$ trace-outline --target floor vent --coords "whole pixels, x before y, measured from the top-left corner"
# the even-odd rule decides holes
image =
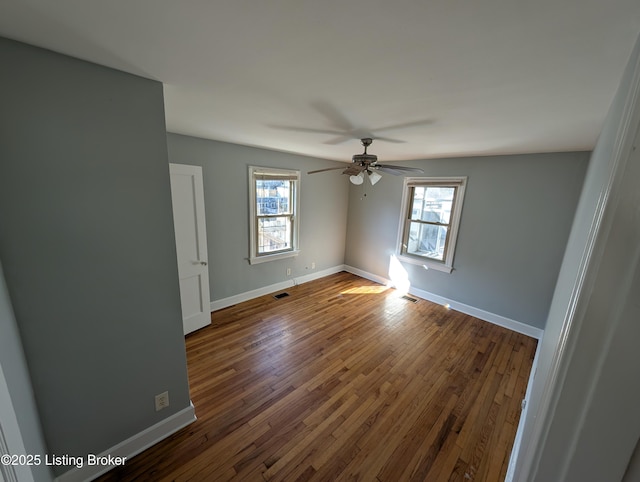
[[[418,299],[405,295],[404,295],[400,298],[402,298],[413,303],[417,303],[418,301]]]
[[[280,293],[272,296],[276,299],[281,299],[289,296],[289,293],[285,292],[282,293]]]

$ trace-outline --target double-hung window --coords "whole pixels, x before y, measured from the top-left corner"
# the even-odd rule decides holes
[[[409,177],[405,179],[404,193],[398,250],[400,258],[405,261],[441,271],[451,272],[453,268],[453,260],[466,183],[466,177],[445,178],[413,178]]]
[[[250,192],[250,251],[249,262],[253,264],[298,255],[298,220],[300,171],[250,166],[249,170]]]

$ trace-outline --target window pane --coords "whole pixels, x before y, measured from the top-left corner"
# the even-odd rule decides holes
[[[284,250],[292,248],[291,239],[291,219],[288,217],[269,217],[258,219],[258,253],[261,254],[276,251]]]
[[[291,214],[290,210],[292,206],[291,199],[291,181],[287,180],[256,180],[256,191],[257,213],[259,215]]]
[[[418,222],[410,222],[410,228],[407,246],[407,254],[417,255],[439,260],[444,260],[444,249],[445,249],[448,227],[431,225]]]
[[[411,219],[437,223],[450,224],[451,212],[456,187],[434,187],[416,186],[414,189],[411,210]]]

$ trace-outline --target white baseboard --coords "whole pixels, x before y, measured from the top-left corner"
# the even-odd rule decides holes
[[[338,273],[345,270],[345,265],[339,265],[327,269],[315,272],[312,272],[306,275],[301,276],[294,278],[296,284],[302,284],[334,274]]]
[[[95,454],[99,457],[126,457],[128,460],[196,420],[194,406],[190,402],[190,406],[163,420],[122,442],[99,454]],[[96,478],[115,467],[114,466],[90,465],[86,463],[88,457],[84,457],[84,463],[81,468],[75,467],[56,478],[54,482],[86,482]]]
[[[344,265],[339,265],[328,269],[313,272],[309,274],[292,278],[288,280],[270,285],[254,290],[242,293],[218,300],[214,300],[210,304],[211,311],[215,311],[246,301],[265,295],[281,291],[295,285],[301,284],[328,276],[345,270]]]
[[[475,317],[480,319],[531,337],[540,340],[544,332],[543,330],[521,322],[514,320],[453,300],[422,290],[411,287],[408,292],[414,296],[442,305],[446,305],[450,308]],[[347,265],[345,265],[344,270],[359,276],[382,284],[391,286],[394,283],[390,280]]]
[[[328,276],[342,271],[346,271],[366,279],[385,285],[392,285],[391,280],[359,269],[348,265],[339,265],[328,269],[315,272],[261,288],[211,302],[210,306],[211,312],[221,309],[268,294],[277,292],[298,284],[301,284]],[[410,288],[409,293],[420,298],[442,305],[446,305],[450,308],[522,334],[532,337],[539,340],[543,334],[543,330],[521,322],[514,320],[453,300],[416,288]]]
[[[393,283],[388,279],[359,269],[348,265],[344,265],[343,269],[348,272],[369,280],[379,283],[383,285],[392,286]]]
[[[450,308],[511,330],[531,337],[540,340],[543,333],[542,329],[496,314],[462,303],[452,300],[421,290],[412,287],[409,292],[414,295],[432,302],[444,305],[448,305]]]

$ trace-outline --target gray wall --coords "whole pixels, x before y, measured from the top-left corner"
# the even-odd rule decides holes
[[[7,290],[3,272],[0,265],[0,365],[5,377],[26,451],[30,454],[45,454],[46,450],[29,375],[15,318]],[[49,467],[45,465],[31,466],[35,481],[47,481],[51,479]]]
[[[174,240],[161,84],[0,38],[0,191],[0,257],[21,337],[48,450],[60,454],[76,455],[101,452],[188,406],[189,398]],[[154,394],[170,391],[171,407],[155,413]]]
[[[211,300],[218,300],[234,295],[261,288],[299,276],[311,275],[315,272],[340,266],[344,263],[344,254],[349,181],[337,171],[307,175],[309,170],[342,165],[335,162],[168,133],[169,162],[173,163],[203,166],[204,188],[209,264]],[[247,260],[249,252],[248,185],[248,169],[250,165],[301,170],[300,253],[297,257],[250,265]],[[286,275],[287,267],[292,268],[292,277]],[[315,270],[310,269],[313,261],[316,266]]]
[[[444,159],[403,162],[398,164],[422,168],[425,176],[467,176],[468,180],[454,262],[454,271],[449,274],[405,263],[412,287],[540,328],[544,327],[555,284],[589,158],[588,152]],[[388,277],[390,255],[395,252],[398,232],[403,183],[402,177],[386,175],[374,188],[366,184],[351,187],[345,260],[346,264],[379,276]],[[363,197],[363,185],[367,193]]]

